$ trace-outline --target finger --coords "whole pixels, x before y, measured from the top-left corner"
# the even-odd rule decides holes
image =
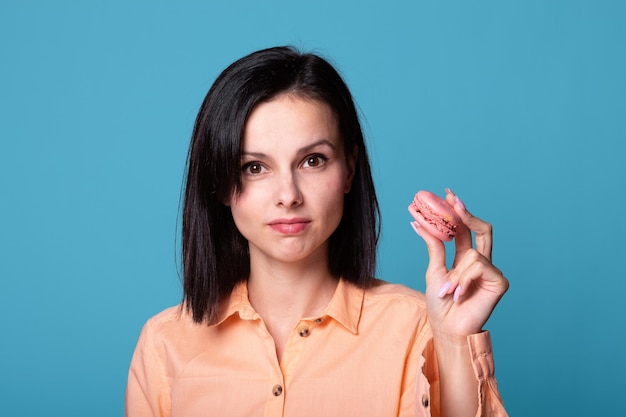
[[[473,248],[472,238],[472,234],[470,229],[463,224],[457,226],[457,231],[455,237],[455,255],[454,259],[453,266],[456,266],[461,260],[464,254],[469,250]]]
[[[449,275],[450,282],[452,282],[452,287],[455,287],[454,294],[454,301],[457,301],[471,289],[473,285],[477,285],[493,293],[497,298],[501,297],[508,288],[508,282],[500,270],[496,267],[485,257],[476,250],[472,249],[464,256],[462,261]]]
[[[488,259],[492,260],[492,248],[493,244],[492,231],[492,225],[473,215],[468,210],[462,210],[458,205],[455,206],[455,210],[459,215],[464,223],[475,235],[476,250]]]
[[[473,247],[471,230],[462,223],[458,225],[455,237],[455,255],[453,263],[453,267],[455,267],[461,259],[463,254]],[[456,211],[456,207],[458,204],[456,195],[448,188],[446,188],[446,194],[445,201]]]
[[[434,272],[441,270],[447,273],[445,247],[443,242],[429,234],[423,227],[422,228],[416,220],[410,223],[415,232],[423,239],[427,247],[429,258],[429,263],[427,269],[427,279],[434,274]]]
[[[446,200],[450,205],[451,201],[453,208],[467,228],[475,233],[476,250],[488,259],[492,260],[492,249],[493,245],[492,228],[491,224],[488,223],[473,215],[467,210],[465,205],[461,199],[453,193],[450,189],[446,189]],[[469,248],[466,241],[463,240],[468,238],[461,233],[459,237],[462,242],[462,246],[461,251]],[[469,234],[469,247],[471,247],[471,231]]]
[[[477,266],[489,268],[500,273],[499,269],[492,264],[490,260],[483,255],[479,253],[479,251],[475,249],[470,249],[464,255],[462,260],[455,269],[450,272],[449,279],[456,284],[462,284],[468,271]]]
[[[500,271],[491,264],[474,263],[467,268],[464,273],[455,290],[453,301],[457,302],[464,297],[472,293],[476,289],[480,288],[483,291],[487,291],[491,293],[491,297],[495,304],[507,290],[509,285],[508,280],[504,277]]]
[[[446,198],[445,198],[448,204],[453,207],[456,203],[456,196],[453,191],[449,188],[446,188],[445,190],[446,194]]]

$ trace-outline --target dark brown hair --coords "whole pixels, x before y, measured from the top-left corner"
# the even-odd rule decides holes
[[[237,60],[220,74],[205,97],[195,122],[187,162],[186,185],[184,191],[182,230],[182,258],[184,285],[184,304],[196,322],[214,322],[220,300],[231,292],[236,283],[247,278],[250,273],[248,243],[235,227],[230,208],[223,203],[241,189],[240,156],[244,128],[250,114],[256,106],[284,93],[321,101],[329,106],[336,116],[346,155],[358,150],[354,179],[350,192],[345,195],[343,218],[338,227],[329,239],[329,266],[331,273],[359,286],[366,286],[374,276],[376,261],[376,251],[380,230],[380,214],[362,131],[351,93],[339,74],[329,62],[315,54],[301,53],[291,47],[276,47],[258,51]]]

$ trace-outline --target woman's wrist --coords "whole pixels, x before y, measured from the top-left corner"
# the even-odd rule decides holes
[[[470,334],[464,335],[459,335],[436,331],[437,330],[433,330],[433,338],[436,347],[438,346],[441,348],[453,350],[458,349],[465,349],[469,347],[468,341],[468,337],[473,335],[482,333],[485,330],[480,330],[476,332]]]

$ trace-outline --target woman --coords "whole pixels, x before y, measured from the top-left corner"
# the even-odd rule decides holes
[[[374,279],[379,212],[362,131],[350,92],[333,67],[320,57],[281,47],[258,51],[236,61],[217,78],[202,105],[195,124],[189,154],[183,213],[183,251],[184,299],[181,306],[168,309],[149,320],[141,333],[130,368],[126,402],[126,416],[186,416],[212,415],[235,416],[446,416],[505,415],[494,378],[489,335],[481,329],[509,285],[491,261],[491,227],[471,214],[449,189],[446,198],[465,223],[456,240],[456,258],[452,270],[446,269],[444,244],[414,225],[428,247],[430,261],[426,275],[426,294]],[[476,249],[472,248],[471,230],[476,234]]]

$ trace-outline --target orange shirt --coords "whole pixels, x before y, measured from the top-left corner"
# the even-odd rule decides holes
[[[130,367],[126,398],[126,417],[162,416],[183,417],[208,416],[288,416],[307,417],[348,416],[373,417],[438,415],[438,371],[423,294],[399,285],[383,283],[366,291],[341,280],[324,315],[302,319],[289,336],[280,364],[277,359],[274,343],[262,320],[249,303],[246,282],[237,285],[227,303],[223,303],[217,323],[210,326],[194,323],[191,316],[178,307],[167,309],[149,320],[142,330]],[[468,336],[476,376],[479,381],[480,416],[506,416],[495,382],[489,332]]]

